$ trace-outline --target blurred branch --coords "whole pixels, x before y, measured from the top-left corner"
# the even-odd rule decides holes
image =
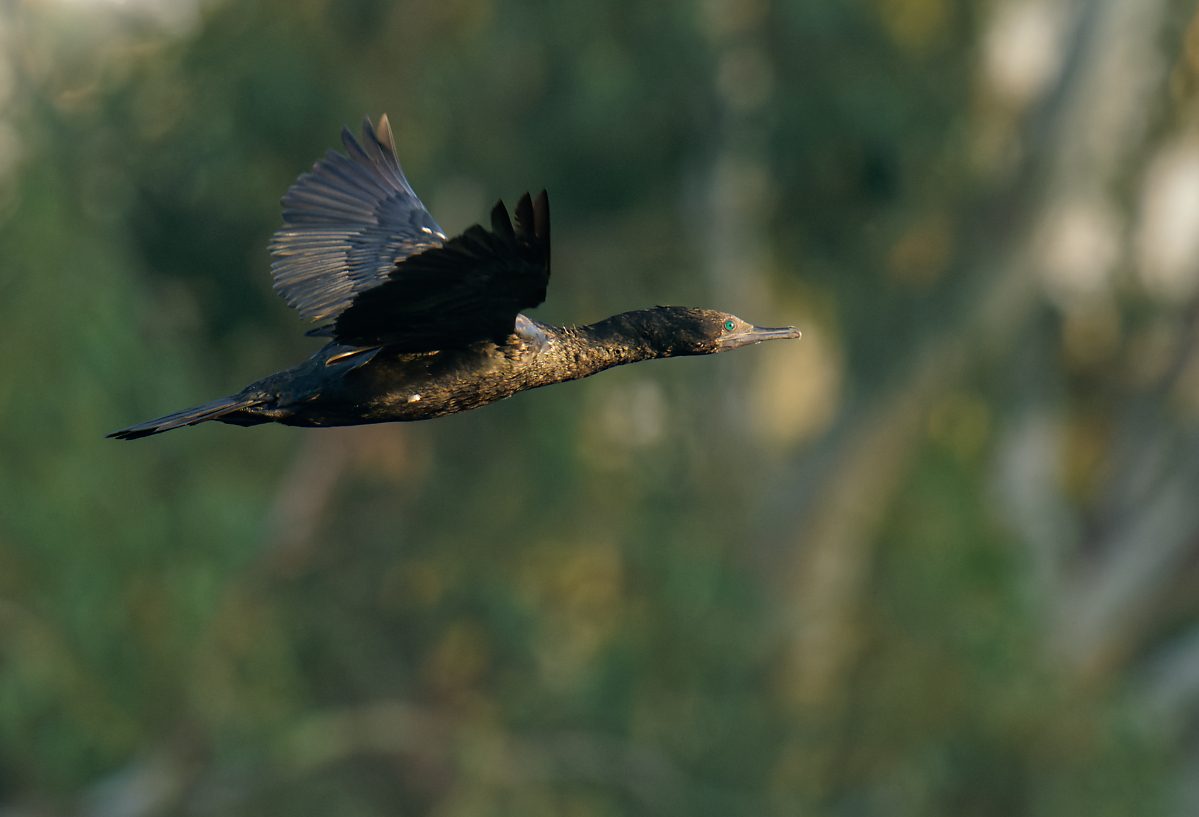
[[[290,575],[300,572],[310,559],[317,544],[317,534],[336,487],[352,461],[354,449],[345,433],[319,431],[305,436],[289,468],[280,481],[268,518],[267,540],[260,559],[269,572]]]
[[[1005,511],[1004,517],[1022,542],[1029,559],[1029,586],[1035,602],[1043,609],[1049,606],[1059,585],[1067,554],[1079,537],[1076,516],[1061,487],[1059,475],[1066,419],[1045,395],[1043,384],[1026,384],[1013,418],[997,444],[995,492]]]
[[[477,782],[507,787],[526,785],[537,781],[584,780],[624,789],[653,814],[680,813],[681,793],[694,785],[664,754],[633,742],[582,732],[543,733],[519,737],[491,728],[482,728],[451,715],[395,702],[382,702],[320,713],[305,720],[284,740],[287,774],[302,775],[358,755],[397,755],[428,770],[441,768],[432,774],[433,780],[465,775]]]
[[[306,568],[322,544],[319,536],[323,520],[343,479],[355,470],[373,467],[389,476],[407,474],[417,465],[412,461],[405,434],[394,427],[360,426],[347,428],[320,430],[306,435],[289,468],[281,478],[268,517],[266,540],[256,568],[272,576],[293,576]]]
[[[282,736],[273,754],[260,769],[233,761],[201,768],[185,747],[166,746],[133,762],[90,787],[74,812],[79,817],[155,817],[184,811],[189,814],[227,813],[255,796],[259,791],[326,771],[339,764],[372,756],[393,757],[400,768],[420,773],[414,782],[436,799],[462,778],[473,785],[513,788],[544,782],[584,781],[622,790],[639,803],[640,814],[684,814],[685,793],[693,793],[703,785],[689,778],[660,751],[629,741],[583,732],[552,732],[518,737],[496,729],[482,728],[459,714],[418,707],[397,701],[383,701],[310,714]],[[9,808],[4,817],[40,817],[44,812],[36,808]]]
[[[1165,483],[1151,500],[1109,536],[1104,548],[1106,555],[1070,574],[1059,588],[1057,610],[1050,637],[1055,652],[1085,672],[1098,672],[1128,652],[1164,586],[1171,582],[1196,547],[1199,527],[1199,506],[1194,499],[1199,480],[1199,464],[1192,463]]]
[[[1076,568],[1062,578],[1051,637],[1054,647],[1086,673],[1099,674],[1133,653],[1152,625],[1161,600],[1171,586],[1188,580],[1183,569],[1199,551],[1199,505],[1193,499],[1199,491],[1199,465],[1190,454],[1199,440],[1162,417],[1187,370],[1199,359],[1199,328],[1195,319],[1199,305],[1192,304],[1185,332],[1179,332],[1161,377],[1128,410],[1113,435],[1116,449],[1109,475],[1096,503],[1101,522],[1081,551]],[[1166,698],[1177,703],[1181,696],[1171,692]],[[1167,684],[1165,675],[1159,675],[1159,683]],[[1199,690],[1199,677],[1190,682]]]
[[[1199,711],[1199,629],[1193,629],[1190,633],[1180,637],[1142,672],[1138,686],[1138,701],[1142,714],[1155,730],[1166,731],[1180,737],[1186,730],[1185,724]]]

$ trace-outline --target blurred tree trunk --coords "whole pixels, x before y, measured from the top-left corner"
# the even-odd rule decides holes
[[[925,437],[929,413],[981,363],[1001,358],[1017,368],[1053,365],[1054,351],[1044,349],[1041,359],[1006,358],[1007,351],[1026,349],[1020,338],[1046,297],[1072,285],[1101,290],[1111,285],[1120,252],[1107,252],[1106,243],[1129,233],[1131,216],[1116,194],[1131,162],[1145,146],[1148,122],[1158,115],[1157,101],[1164,99],[1169,66],[1156,57],[1169,2],[1112,1],[1046,6],[1065,16],[1058,29],[1065,34],[1056,80],[1036,104],[1024,107],[1010,150],[1021,158],[1002,192],[973,218],[975,230],[992,230],[962,266],[974,283],[945,325],[932,327],[924,342],[906,354],[898,348],[890,387],[866,396],[830,435],[821,453],[794,480],[786,493],[804,495],[804,485],[819,484],[792,523],[793,547],[778,555],[787,563],[774,569],[781,604],[788,606],[785,671],[796,711],[822,723],[835,719],[852,698],[849,678],[862,638],[861,610],[884,514],[900,488]],[[1040,586],[1047,650],[1057,667],[1087,671],[1131,650],[1127,640],[1145,632],[1144,613],[1174,580],[1185,559],[1194,557],[1199,527],[1199,469],[1185,463],[1196,441],[1188,439],[1160,469],[1170,473],[1149,502],[1127,507],[1131,515],[1096,542],[1078,540],[1050,543],[1066,564],[1048,564]],[[1058,536],[1083,531],[1084,524],[1061,524],[1073,515],[1058,483],[1049,495],[1035,491],[1038,509],[1024,503],[1016,514],[1040,514],[1045,523],[1032,525]],[[1055,457],[1062,452],[1034,446],[1030,453],[1034,458]],[[1003,123],[983,118],[978,128],[1003,133]],[[1183,677],[1195,678],[1192,660],[1180,667]],[[1058,466],[1047,463],[1032,470],[1051,474]],[[826,768],[833,755],[807,761]],[[1084,239],[1080,250],[1072,244],[1079,229]],[[1138,439],[1149,429],[1127,430]]]

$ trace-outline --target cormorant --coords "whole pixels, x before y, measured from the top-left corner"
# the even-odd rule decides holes
[[[114,432],[108,437],[134,439],[211,420],[246,426],[269,422],[312,427],[426,419],[480,407],[523,390],[586,377],[610,367],[649,359],[720,352],[768,340],[801,337],[796,328],[759,328],[725,312],[687,307],[660,307],[622,313],[590,325],[560,327],[537,322],[519,312],[543,303],[550,274],[550,216],[547,192],[519,198],[513,223],[502,200],[492,208],[490,230],[476,224],[452,239],[445,235],[417,197],[401,169],[386,114],[375,127],[364,118],[361,144],[343,127],[345,155],[331,150],[293,184],[282,200],[284,222],[271,241],[273,288],[304,317],[324,324],[308,333],[332,338],[306,362],[253,383],[236,394]]]

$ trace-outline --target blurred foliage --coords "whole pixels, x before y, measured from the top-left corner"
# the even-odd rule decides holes
[[[243,2],[29,0],[0,4],[0,523],[0,811],[8,815],[340,814],[535,815],[1183,815],[1199,809],[1199,574],[1198,360],[1195,316],[1199,223],[1198,30],[1183,3],[917,0],[564,4],[500,0]],[[463,229],[496,198],[546,186],[555,198],[555,280],[543,320],[584,321],[657,302],[708,305],[806,329],[802,344],[623,370],[428,424],[319,431],[205,426],[130,445],[101,439],[105,431],[233,390],[315,348],[270,288],[265,247],[285,187],[364,114],[390,113],[408,176],[447,231]]]

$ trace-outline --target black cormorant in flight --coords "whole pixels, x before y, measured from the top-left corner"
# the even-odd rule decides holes
[[[270,243],[274,289],[304,317],[323,324],[309,333],[332,338],[307,361],[249,385],[239,393],[114,432],[109,437],[134,439],[211,420],[245,426],[269,422],[315,427],[426,419],[479,407],[524,390],[589,376],[616,365],[669,356],[710,354],[774,339],[801,337],[797,328],[759,328],[725,312],[685,307],[661,307],[622,313],[591,325],[559,327],[538,322],[520,312],[543,303],[550,274],[550,214],[547,194],[521,196],[512,221],[502,201],[492,209],[490,230],[476,224],[452,239],[444,234],[408,184],[397,159],[391,130],[385,114],[376,127],[364,119],[361,144],[343,128],[344,155],[331,150],[292,186],[282,199],[284,223]]]

